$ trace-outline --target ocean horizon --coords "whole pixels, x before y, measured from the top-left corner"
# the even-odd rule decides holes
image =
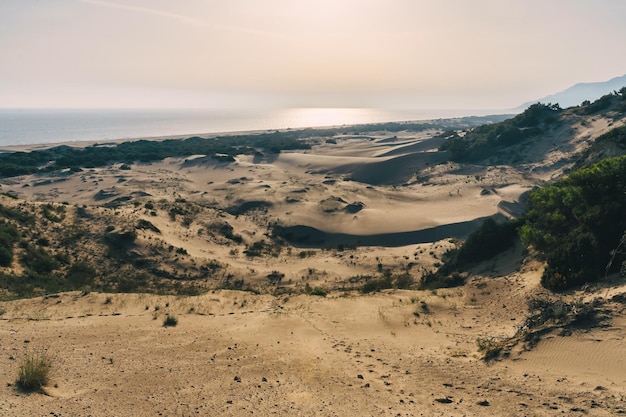
[[[0,109],[0,147],[73,142],[133,139],[210,134],[294,128],[321,127],[405,121],[415,121],[472,116],[482,116],[507,113],[506,110],[391,110],[364,108],[293,108],[287,109],[256,111],[247,110],[157,109]]]

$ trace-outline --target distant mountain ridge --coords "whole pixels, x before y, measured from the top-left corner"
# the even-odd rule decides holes
[[[525,103],[516,109],[522,110],[537,102],[558,104],[563,108],[580,105],[585,100],[593,101],[607,94],[626,86],[626,74],[620,77],[616,77],[604,82],[579,83],[565,90],[555,94],[549,95],[540,99]]]

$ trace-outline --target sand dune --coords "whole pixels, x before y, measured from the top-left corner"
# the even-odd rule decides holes
[[[157,242],[186,250],[190,263],[216,259],[222,266],[221,277],[230,276],[264,288],[264,293],[218,290],[194,297],[135,294],[66,293],[0,303],[0,416],[95,416],[284,415],[491,416],[614,415],[626,412],[626,365],[623,345],[626,329],[620,297],[626,288],[602,285],[562,296],[565,301],[599,298],[609,319],[600,327],[546,330],[534,349],[528,351],[523,341],[515,345],[507,359],[485,362],[478,348],[477,339],[506,340],[517,335],[529,313],[527,300],[548,295],[538,286],[543,264],[525,258],[521,246],[475,267],[465,287],[432,291],[390,290],[370,295],[359,293],[358,286],[384,269],[393,274],[408,274],[416,280],[439,264],[443,252],[454,245],[449,238],[466,236],[484,217],[496,215],[518,216],[523,210],[525,192],[562,173],[573,163],[572,155],[609,126],[606,119],[575,128],[574,142],[566,143],[565,130],[555,132],[548,142],[533,145],[518,165],[460,165],[446,162],[434,132],[375,132],[367,135],[338,137],[335,141],[316,141],[309,151],[241,156],[233,163],[218,162],[203,155],[167,159],[158,163],[132,165],[129,170],[116,165],[73,173],[32,175],[2,181],[2,191],[34,202],[56,202],[85,207],[126,224],[139,224],[136,252],[146,251]],[[14,387],[17,366],[26,351],[47,348],[55,356],[52,378],[44,393],[25,394]],[[278,224],[290,244],[271,255],[252,257],[244,253],[250,246],[270,239]],[[178,317],[177,327],[163,327],[166,313]],[[312,287],[330,291],[327,297],[308,295]],[[268,274],[284,274],[280,283],[268,283]]]

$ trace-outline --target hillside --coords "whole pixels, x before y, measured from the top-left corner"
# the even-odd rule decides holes
[[[429,285],[449,285],[460,282],[460,273],[474,262],[488,258],[510,247],[517,230],[526,246],[536,249],[547,264],[541,280],[542,285],[552,290],[563,290],[596,281],[620,270],[625,260],[621,249],[626,235],[626,226],[621,215],[626,207],[626,187],[623,180],[626,176],[625,157],[609,157],[625,153],[623,116],[626,111],[626,88],[587,104],[565,110],[553,105],[536,104],[514,118],[496,125],[476,128],[462,136],[454,135],[442,146],[452,150],[451,158],[465,160],[484,160],[491,157],[484,152],[489,148],[519,152],[519,144],[534,146],[574,117],[588,116],[602,111],[619,123],[616,128],[611,121],[609,130],[576,150],[571,156],[567,175],[554,178],[559,180],[527,194],[528,211],[518,215],[519,219],[498,224],[485,222],[460,249],[454,249],[444,255],[444,264],[433,274],[426,276]]]
[[[595,101],[564,109],[557,105],[537,103],[530,106],[523,112],[508,120],[495,124],[481,126],[461,132],[451,132],[440,149],[449,151],[451,160],[458,162],[475,163],[482,165],[515,165],[525,167],[532,172],[538,168],[551,170],[550,165],[564,163],[569,164],[568,159],[576,159],[595,141],[598,132],[605,133],[623,124],[626,113],[626,87],[619,91],[602,97]]]

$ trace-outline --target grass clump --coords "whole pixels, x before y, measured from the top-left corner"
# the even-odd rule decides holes
[[[178,323],[178,319],[174,316],[168,314],[165,318],[163,324],[164,327],[173,327],[177,325]]]
[[[46,350],[41,350],[33,352],[27,352],[26,354],[20,363],[16,382],[17,386],[26,391],[34,391],[39,390],[49,382],[49,378],[52,367],[52,358]]]

